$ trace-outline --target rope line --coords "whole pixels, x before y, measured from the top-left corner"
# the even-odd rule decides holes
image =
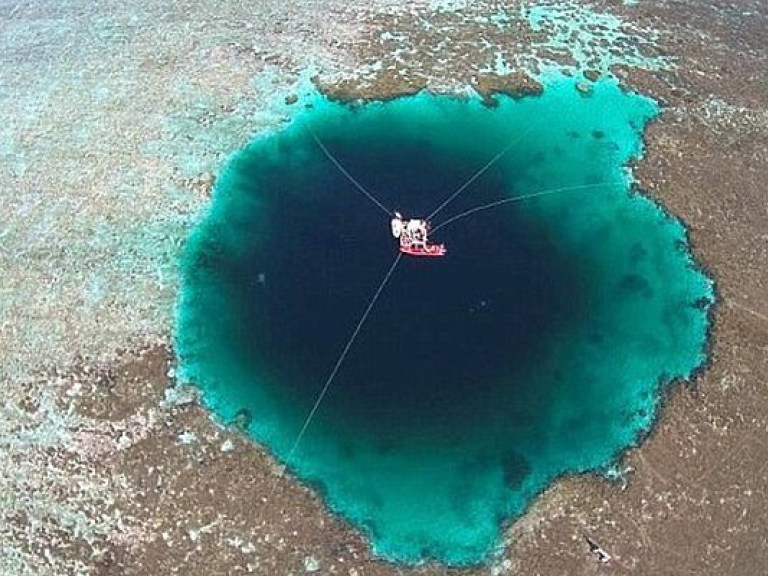
[[[530,126],[523,132],[518,134],[499,152],[481,168],[466,182],[426,217],[427,222],[435,216],[464,191],[502,157],[532,129]]]
[[[372,201],[372,202],[389,216],[393,213],[388,209],[371,193],[350,174],[334,156],[311,129],[308,129],[313,138],[324,153],[339,170],[355,187]]]
[[[380,295],[390,279],[402,257],[402,253],[398,252],[397,256],[374,294],[361,318],[338,358],[332,371],[326,381],[323,387],[296,438],[285,460],[289,461],[294,454],[316,414],[330,387],[346,357]],[[278,483],[283,476],[286,468],[284,465],[282,470],[276,479],[269,494],[272,495]]]
[[[458,214],[444,221],[432,229],[433,233],[442,228],[456,221],[464,218],[478,212],[506,204],[521,201],[527,199],[559,193],[591,189],[611,186],[622,185],[624,182],[610,182],[606,183],[558,188],[500,200],[473,208]]]
[[[503,150],[498,153],[466,182],[459,188],[430,214],[426,218],[427,222],[430,220],[465,190],[488,169],[497,161],[515,144],[517,139],[506,146]]]

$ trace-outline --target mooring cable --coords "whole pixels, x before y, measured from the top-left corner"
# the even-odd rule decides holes
[[[432,229],[433,233],[442,228],[456,221],[464,218],[477,212],[503,205],[520,201],[527,199],[559,193],[591,189],[610,186],[623,185],[625,182],[608,182],[598,184],[575,186],[566,187],[546,190],[538,192],[500,200],[473,208],[460,213],[444,221]]]
[[[447,206],[451,202],[463,192],[476,180],[483,174],[512,148],[516,144],[533,129],[529,126],[526,130],[521,133],[516,134],[514,138],[499,152],[493,157],[468,180],[425,218],[429,221]]]
[[[347,355],[379,297],[393,274],[402,257],[402,253],[398,251],[398,254],[370,301],[352,334],[344,347],[323,387],[316,400],[285,459],[288,463],[298,447],[328,391]],[[273,493],[278,483],[284,474],[286,466],[284,466],[276,479],[269,493],[270,497]]]
[[[334,156],[315,133],[311,129],[307,129],[323,152],[347,179],[361,192],[372,201],[372,202],[389,216],[393,213],[383,205],[380,201],[352,176]]]

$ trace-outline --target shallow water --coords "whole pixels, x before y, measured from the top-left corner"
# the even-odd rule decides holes
[[[235,155],[219,180],[211,209],[190,238],[183,260],[183,285],[178,307],[177,346],[182,374],[203,389],[207,405],[226,422],[245,410],[250,416],[249,433],[287,463],[299,477],[319,487],[329,506],[369,534],[375,551],[391,560],[411,563],[431,558],[454,565],[481,562],[499,541],[501,523],[522,513],[533,497],[561,474],[600,469],[637,440],[653,422],[661,385],[688,376],[702,363],[713,285],[691,262],[683,227],[646,198],[631,192],[625,163],[641,151],[641,129],[657,112],[656,104],[604,80],[586,97],[565,79],[535,98],[501,99],[498,108],[484,108],[479,102],[421,95],[352,109],[319,99],[284,131],[256,141]],[[434,220],[436,225],[459,212],[496,199],[567,187],[582,187],[474,214],[438,230],[433,239],[447,243],[448,257],[433,260],[403,259],[373,310],[297,451],[290,448],[337,358],[396,254],[387,216],[358,192],[320,150],[308,129],[317,134],[338,160],[388,207],[412,216],[424,216],[509,143],[510,150]]]

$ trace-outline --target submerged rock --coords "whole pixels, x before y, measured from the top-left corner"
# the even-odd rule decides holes
[[[164,392],[164,399],[161,406],[168,408],[168,407],[183,406],[194,403],[197,401],[199,394],[199,390],[193,386],[185,385],[177,385],[166,388]]]
[[[320,569],[320,565],[318,561],[312,556],[305,557],[303,564],[305,572],[312,573],[316,572]]]

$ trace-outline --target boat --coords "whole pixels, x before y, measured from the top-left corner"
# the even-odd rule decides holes
[[[430,244],[424,247],[420,246],[410,246],[406,247],[401,245],[399,249],[401,253],[412,256],[429,257],[440,257],[445,255],[447,251],[443,244]]]
[[[404,219],[400,212],[395,212],[391,222],[391,227],[392,235],[399,240],[399,249],[401,253],[411,256],[420,257],[441,257],[445,255],[447,251],[444,244],[431,244],[428,239],[430,227],[429,222],[423,219]]]

